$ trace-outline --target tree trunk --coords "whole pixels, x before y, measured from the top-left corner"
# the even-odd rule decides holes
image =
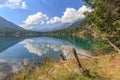
[[[106,41],[114,48],[114,49],[118,51],[119,55],[120,53],[120,49],[116,46],[109,40]]]
[[[120,53],[120,49],[116,46],[109,40],[107,38],[107,41],[114,49],[118,51],[119,55]],[[87,29],[90,29],[94,34],[95,32],[93,29],[89,28]],[[100,35],[101,39],[103,36]],[[94,24],[93,23],[93,25],[94,25]],[[97,36],[98,36],[98,35],[97,34]]]

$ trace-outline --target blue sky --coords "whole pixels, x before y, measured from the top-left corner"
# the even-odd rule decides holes
[[[51,28],[56,26],[60,26],[58,25],[66,23],[71,23],[76,21],[81,18],[84,18],[83,12],[88,11],[90,11],[90,9],[86,7],[82,1],[83,0],[0,0],[0,16],[1,16],[10,21],[16,24],[21,26],[26,29],[42,29]]]

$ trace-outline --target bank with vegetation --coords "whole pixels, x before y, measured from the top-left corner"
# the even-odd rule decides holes
[[[94,58],[80,59],[80,63],[82,67],[81,68],[79,67],[77,62],[76,59],[73,59],[65,61],[61,60],[57,61],[49,61],[49,60],[44,62],[44,63],[38,66],[34,66],[32,65],[21,71],[17,74],[12,77],[11,80],[119,80],[120,78],[119,76],[120,72],[120,55],[116,55],[115,54],[111,55],[99,56],[98,58]]]

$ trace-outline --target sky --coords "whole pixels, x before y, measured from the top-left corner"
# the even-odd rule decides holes
[[[85,3],[81,1],[83,0],[0,0],[0,16],[1,16],[6,19],[24,28],[24,29],[31,30],[40,30],[53,28],[62,24],[69,23],[73,23],[78,20],[81,19],[82,19],[86,16],[83,13],[86,11],[90,11],[92,10],[83,4]]]

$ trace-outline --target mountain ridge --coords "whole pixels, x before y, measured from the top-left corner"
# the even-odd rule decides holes
[[[69,23],[61,24],[58,26],[53,28],[45,29],[41,29],[40,32],[45,32],[56,31],[61,30],[66,28],[70,28],[75,26],[79,24],[81,21],[77,21],[73,23]]]
[[[21,30],[26,30],[21,27],[11,22],[0,16],[0,30],[6,29],[10,29]]]

